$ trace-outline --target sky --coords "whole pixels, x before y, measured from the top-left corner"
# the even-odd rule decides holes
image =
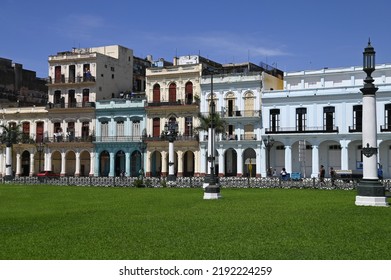
[[[69,51],[73,48],[86,48],[117,44],[132,49],[136,57],[144,58],[150,54],[155,59],[163,58],[171,62],[174,56],[191,55],[199,55],[220,63],[239,63],[249,61],[256,64],[263,62],[287,72],[356,66],[362,65],[362,53],[370,38],[372,45],[376,50],[376,64],[391,63],[391,0],[330,0],[326,1],[306,0],[234,0],[198,0],[194,1],[180,0],[128,0],[61,1],[1,0],[0,9],[0,57],[10,59],[14,62],[22,64],[24,69],[36,71],[38,77],[44,78],[48,76],[48,57],[63,51]]]

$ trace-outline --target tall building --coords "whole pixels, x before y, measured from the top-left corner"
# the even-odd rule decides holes
[[[197,120],[197,116],[199,112],[199,98],[201,94],[200,79],[203,70],[207,65],[217,66],[221,65],[199,56],[183,56],[179,58],[175,57],[172,65],[163,62],[163,60],[153,63],[151,68],[147,69],[146,76],[147,81],[146,88],[147,105],[146,110],[147,118],[146,122],[147,140],[148,146],[147,151],[146,172],[147,176],[168,176],[169,164],[174,165],[174,172],[176,176],[191,176],[200,174],[200,161],[198,135],[194,128],[198,126]],[[168,150],[169,144],[166,138],[162,137],[164,130],[174,123],[178,123],[178,135],[174,143],[174,161],[169,163],[169,157]]]

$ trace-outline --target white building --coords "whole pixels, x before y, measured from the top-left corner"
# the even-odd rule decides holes
[[[366,128],[366,124],[362,122],[362,95],[360,91],[365,75],[361,67],[348,67],[350,68],[324,69],[313,71],[305,71],[284,73],[284,90],[264,90],[262,98],[263,133],[272,137],[275,141],[271,151],[271,166],[279,172],[284,166],[288,173],[299,172],[305,177],[317,177],[320,165],[324,165],[327,171],[331,167],[344,170],[362,170],[362,130]],[[383,167],[384,177],[390,177],[391,171],[391,64],[378,65],[373,75],[375,84],[379,89],[377,93],[377,123],[379,155],[379,164]]]
[[[262,174],[262,169],[265,169],[262,135],[261,95],[263,87],[269,88],[282,88],[282,81],[278,74],[282,77],[282,72],[276,69],[270,74],[263,68],[250,63],[230,65],[223,65],[223,68],[218,71],[223,74],[214,74],[212,79],[211,75],[205,75],[201,77],[201,99],[200,110],[202,114],[207,114],[210,112],[211,92],[212,81],[213,83],[213,98],[216,105],[216,111],[220,117],[226,124],[226,132],[216,135],[215,150],[216,159],[215,160],[216,167],[215,169],[219,176],[245,176],[260,177]],[[201,174],[208,173],[208,168],[207,151],[208,147],[207,138],[207,132],[200,133]]]

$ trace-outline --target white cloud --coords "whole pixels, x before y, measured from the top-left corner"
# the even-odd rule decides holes
[[[225,60],[230,60],[234,57],[236,61],[241,60],[243,61],[250,57],[250,61],[255,60],[261,60],[265,58],[269,58],[283,56],[290,56],[291,54],[285,51],[285,47],[276,42],[274,42],[262,39],[259,35],[242,35],[231,33],[222,32],[220,33],[210,33],[190,35],[180,35],[158,34],[145,33],[142,35],[144,42],[151,42],[146,44],[146,46],[151,46],[157,42],[160,48],[163,46],[168,47],[172,50],[178,50],[178,55],[193,54],[198,54],[199,51],[203,57],[205,56],[213,60],[220,61],[224,63],[229,61],[222,61]]]

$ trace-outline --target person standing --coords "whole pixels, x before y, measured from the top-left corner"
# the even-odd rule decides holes
[[[336,179],[336,173],[334,169],[332,168],[334,167],[330,167],[330,174],[332,187],[336,187],[335,181]]]
[[[319,178],[320,184],[322,184],[323,186],[324,182],[325,174],[325,170],[323,165],[321,165],[319,171]]]

